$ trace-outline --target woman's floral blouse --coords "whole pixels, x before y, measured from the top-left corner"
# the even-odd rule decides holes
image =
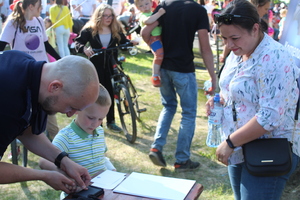
[[[262,138],[276,137],[283,138],[287,138],[291,141],[294,125],[294,119],[297,100],[298,100],[299,92],[296,81],[299,76],[300,71],[294,62],[293,58],[284,46],[274,40],[266,34],[263,39],[247,61],[243,62],[240,56],[236,56],[232,51],[228,58],[220,78],[220,83],[221,94],[224,99],[223,134],[223,139],[236,130],[246,124],[249,120],[255,116],[258,122],[267,132]],[[237,114],[237,124],[234,123],[232,111],[233,103],[234,102]],[[239,158],[232,157],[232,164],[242,162],[242,154],[239,152]]]

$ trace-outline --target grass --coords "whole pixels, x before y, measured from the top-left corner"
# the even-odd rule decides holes
[[[124,135],[111,132],[105,129],[108,150],[107,155],[115,166],[118,171],[129,173],[133,172],[138,172],[163,176],[190,179],[196,181],[204,186],[204,190],[199,199],[214,200],[233,199],[227,172],[226,166],[219,164],[215,158],[215,149],[207,147],[205,143],[207,132],[207,118],[205,114],[204,106],[206,98],[203,94],[203,82],[209,78],[208,74],[206,70],[196,70],[196,75],[199,87],[198,109],[196,121],[197,125],[191,149],[191,159],[201,163],[200,169],[192,172],[176,173],[173,167],[175,161],[174,156],[175,149],[179,124],[181,117],[181,110],[179,105],[168,136],[168,140],[163,152],[168,166],[165,168],[158,167],[152,164],[148,157],[149,148],[153,140],[159,114],[162,108],[160,100],[159,89],[152,86],[149,79],[151,75],[151,63],[154,56],[142,53],[148,49],[144,46],[139,46],[139,53],[135,56],[130,56],[127,52],[123,52],[126,57],[126,61],[124,64],[125,71],[129,74],[140,95],[139,102],[141,108],[147,108],[147,111],[141,114],[141,122],[138,123],[138,137],[135,143],[131,144],[127,142]],[[0,185],[0,195],[2,200],[19,200],[59,199],[60,192],[52,189],[51,187],[40,181],[31,181],[22,183],[8,184]],[[65,126],[73,119],[61,114],[57,114],[58,123],[61,129]],[[38,169],[38,157],[29,152],[29,160],[28,167],[34,168]],[[197,63],[201,63],[201,58],[198,52],[195,52]],[[3,158],[4,161],[11,162],[7,160],[7,151]]]

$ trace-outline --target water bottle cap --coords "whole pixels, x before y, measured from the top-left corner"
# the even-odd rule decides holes
[[[214,97],[214,101],[216,102],[220,102],[220,97],[219,93],[216,93]]]

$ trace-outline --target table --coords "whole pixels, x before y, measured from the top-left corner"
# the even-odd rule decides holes
[[[113,190],[104,189],[104,194],[101,198],[101,200],[155,200],[151,198],[142,197],[118,193],[113,192]],[[202,185],[198,183],[195,183],[189,192],[185,199],[186,200],[197,200],[201,194],[203,190],[204,189]],[[66,200],[72,198],[72,195],[70,195],[65,198]],[[101,173],[100,171],[99,175]]]

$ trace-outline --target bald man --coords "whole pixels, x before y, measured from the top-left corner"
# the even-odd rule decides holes
[[[10,51],[0,52],[0,90],[2,94],[0,100],[0,123],[1,127],[0,136],[0,160],[9,144],[17,137],[24,145],[28,149],[32,152],[54,163],[59,168],[66,172],[72,179],[68,178],[60,173],[54,171],[40,170],[27,168],[0,161],[0,184],[12,183],[24,181],[39,180],[43,181],[55,189],[70,193],[74,191],[79,184],[84,190],[90,182],[90,177],[87,170],[69,159],[67,154],[56,148],[42,132],[45,130],[47,116],[58,112],[65,113],[69,118],[78,110],[82,110],[95,102],[99,91],[99,80],[95,69],[92,63],[88,60],[82,57],[76,56],[67,56],[53,63],[48,63],[41,61],[35,61],[35,59],[26,53],[12,50]]]

